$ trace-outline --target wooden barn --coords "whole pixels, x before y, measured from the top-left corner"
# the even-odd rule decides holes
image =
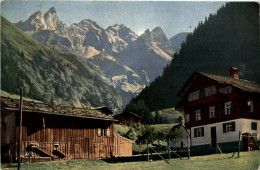
[[[120,114],[114,116],[115,119],[119,121],[116,123],[121,123],[123,124],[128,122],[139,123],[141,122],[142,117],[134,113],[127,111],[128,112],[124,112]]]
[[[46,161],[60,159],[70,160],[73,159],[92,159],[109,158],[115,156],[115,144],[114,125],[115,119],[111,116],[106,115],[97,110],[67,106],[62,106],[40,103],[24,101],[22,106],[23,110],[22,127],[22,139],[21,152],[22,162],[31,161]],[[19,100],[1,97],[1,150],[2,162],[12,162],[17,161],[19,137]]]

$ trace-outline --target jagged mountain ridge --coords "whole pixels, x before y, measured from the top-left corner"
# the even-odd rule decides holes
[[[71,52],[81,57],[88,58],[93,63],[103,70],[106,75],[112,79],[116,89],[118,89],[125,98],[123,103],[125,104],[144,87],[152,81],[158,76],[162,74],[163,69],[171,60],[174,53],[173,46],[165,35],[160,27],[158,27],[151,31],[148,35],[144,34],[139,36],[130,29],[123,25],[116,24],[105,29],[99,26],[96,22],[89,19],[83,19],[80,23],[75,23],[68,27],[55,27],[55,29],[46,29],[46,27],[40,27],[34,30],[33,38],[57,51],[64,52]],[[51,8],[44,16],[48,13],[49,18],[56,18],[49,21],[55,21],[60,24],[55,8]],[[15,24],[25,31],[32,31],[30,30],[26,30],[27,27],[23,26],[23,21]],[[25,25],[29,23],[34,24],[36,22],[27,22],[33,19],[32,15],[29,19],[24,22]],[[101,56],[110,56],[116,60],[108,60]],[[46,25],[56,25],[54,24],[45,24]],[[131,51],[137,49],[140,51]],[[37,26],[31,26],[34,28]]]
[[[24,96],[48,103],[81,106],[107,106],[114,111],[117,112],[122,108],[122,100],[120,95],[113,87],[111,80],[104,75],[97,67],[84,58],[80,58],[68,53],[58,53],[53,51],[40,43],[23,32],[4,18],[1,17],[1,84],[1,89],[10,93],[19,94],[19,87],[24,86]]]

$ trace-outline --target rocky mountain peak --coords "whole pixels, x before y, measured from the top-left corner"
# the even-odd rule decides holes
[[[162,28],[158,26],[159,27],[154,28],[152,31],[152,33],[163,33],[163,32]]]
[[[53,7],[52,7],[46,12],[49,13],[56,13],[56,9]]]

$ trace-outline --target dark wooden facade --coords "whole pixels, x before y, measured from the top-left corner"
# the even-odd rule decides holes
[[[181,101],[178,105],[178,107],[184,109],[185,115],[190,114],[190,121],[188,122],[186,121],[185,127],[189,129],[190,127],[205,125],[220,122],[227,121],[239,118],[243,118],[260,120],[260,86],[252,82],[245,80],[232,80],[236,82],[242,81],[244,82],[239,85],[229,80],[229,77],[219,76],[203,73],[195,72],[191,77],[183,88],[179,95],[183,97]],[[216,93],[209,96],[201,96],[197,99],[192,101],[188,101],[188,95],[193,92],[202,90],[206,88],[213,86],[216,88]],[[223,107],[224,103],[232,101],[232,114],[223,114]],[[209,118],[208,112],[208,108],[215,105],[216,109],[216,117]],[[194,114],[196,110],[201,110],[202,117],[200,121],[195,121],[195,114]],[[249,100],[253,101],[254,105],[254,108],[252,112],[249,112],[247,107],[247,101]],[[227,94],[219,92],[230,85],[232,92]],[[253,88],[249,89],[250,83],[253,83]],[[220,79],[223,78],[223,80]]]
[[[122,124],[130,122],[135,123],[140,123],[142,118],[142,117],[134,113],[128,111],[123,113],[122,113],[114,116],[115,119],[119,121],[115,123],[122,123]]]
[[[22,160],[27,162],[30,158],[33,161],[63,159],[71,160],[72,159],[90,159],[109,158],[115,156],[114,129],[114,121],[113,117],[103,114],[98,111],[89,109],[64,106],[56,106],[39,103],[29,102],[24,102],[23,107],[22,147]],[[17,161],[17,152],[19,137],[19,101],[7,98],[1,98],[1,153],[3,162]]]

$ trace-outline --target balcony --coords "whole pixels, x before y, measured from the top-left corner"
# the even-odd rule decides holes
[[[187,104],[187,107],[190,108],[195,106],[199,106],[206,105],[213,103],[219,103],[223,102],[222,103],[228,100],[228,98],[226,94],[219,93],[209,96],[197,99],[197,100],[192,101]]]

